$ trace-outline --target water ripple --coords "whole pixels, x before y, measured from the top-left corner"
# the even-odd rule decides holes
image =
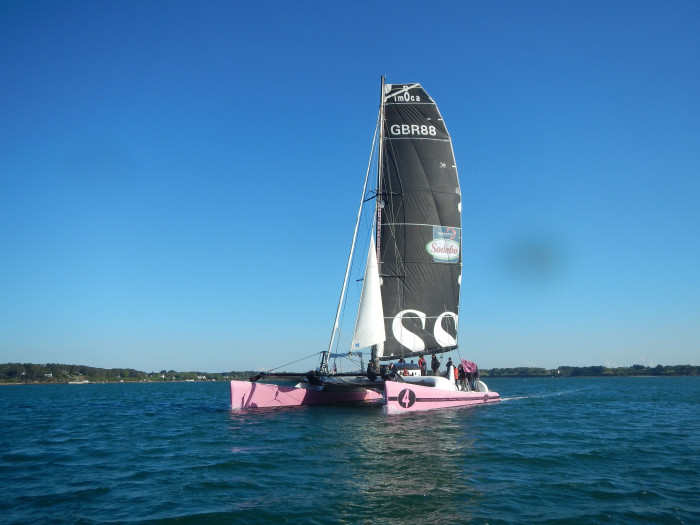
[[[0,434],[0,511],[4,522],[101,523],[461,523],[502,524],[535,523],[700,523],[700,482],[700,379],[670,378],[558,379],[492,381],[490,385],[504,396],[504,402],[488,406],[387,417],[379,407],[324,407],[249,412],[229,411],[226,383],[95,385],[0,388],[0,421],[6,431]]]

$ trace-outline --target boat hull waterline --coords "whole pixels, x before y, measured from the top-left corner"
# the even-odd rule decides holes
[[[384,388],[385,406],[386,413],[393,414],[447,408],[451,408],[500,402],[500,395],[496,392],[445,390],[428,386],[410,384],[403,382],[387,381]]]
[[[311,387],[307,388],[241,381],[231,381],[231,406],[233,410],[260,408],[293,407],[312,405],[352,403],[381,403],[384,399],[382,394],[368,389],[362,389],[347,391],[328,391]]]
[[[496,402],[500,401],[500,395],[495,392],[467,392],[448,390],[402,382],[386,381],[383,395],[371,389],[360,389],[352,391],[328,391],[320,389],[247,382],[243,381],[231,381],[231,406],[233,410],[265,408],[295,407],[311,405],[329,405],[351,403],[385,404],[385,411],[390,414],[467,406]]]

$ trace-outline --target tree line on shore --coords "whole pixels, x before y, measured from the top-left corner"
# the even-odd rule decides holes
[[[497,368],[481,371],[481,376],[498,377],[592,377],[607,376],[611,377],[618,376],[696,376],[700,375],[700,366],[690,365],[677,365],[667,366],[657,365],[653,367],[636,364],[630,367],[617,367],[595,366],[580,367],[570,366],[561,366],[556,369],[548,369],[532,367],[504,368]]]
[[[85,382],[105,383],[126,382],[158,382],[181,381],[216,381],[247,378],[256,372],[238,372],[208,373],[196,371],[182,372],[162,370],[158,372],[144,372],[133,369],[116,368],[108,369],[78,365],[56,364],[33,364],[8,363],[0,365],[0,383],[62,383]]]
[[[178,372],[173,370],[148,373],[131,369],[116,368],[108,369],[77,365],[53,364],[33,364],[7,363],[0,365],[0,383],[61,383],[84,382],[160,382],[183,381],[209,381],[246,380],[257,373],[253,371],[237,371],[214,373],[193,371],[187,372]],[[479,370],[482,377],[593,377],[604,376],[608,377],[621,376],[700,376],[700,366],[690,365],[657,366],[653,367],[636,364],[630,367],[616,367],[594,366],[583,367],[561,366],[555,369],[549,369],[533,367],[497,368]]]

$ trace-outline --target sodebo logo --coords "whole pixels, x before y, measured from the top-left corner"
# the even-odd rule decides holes
[[[426,251],[437,261],[457,262],[458,260],[460,246],[458,242],[448,239],[435,239],[426,244]]]

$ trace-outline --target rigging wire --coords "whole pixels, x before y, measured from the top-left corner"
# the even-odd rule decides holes
[[[381,113],[379,114],[375,128],[374,136],[363,189],[362,196],[355,227],[351,248],[340,297],[335,320],[327,353],[323,355],[321,364],[319,368],[323,371],[327,369],[328,359],[335,343],[336,350],[339,345],[339,336],[336,340],[336,334],[340,335],[340,321],[345,312],[345,306],[347,299],[346,295],[348,280],[353,264],[358,230],[361,222],[367,188],[368,179],[372,169],[372,164],[377,140],[377,135],[380,130],[381,120]]]
[[[323,352],[317,352],[308,356],[301,358],[297,360],[271,369],[266,372],[268,373],[274,371],[299,362],[321,354],[323,354]]]

